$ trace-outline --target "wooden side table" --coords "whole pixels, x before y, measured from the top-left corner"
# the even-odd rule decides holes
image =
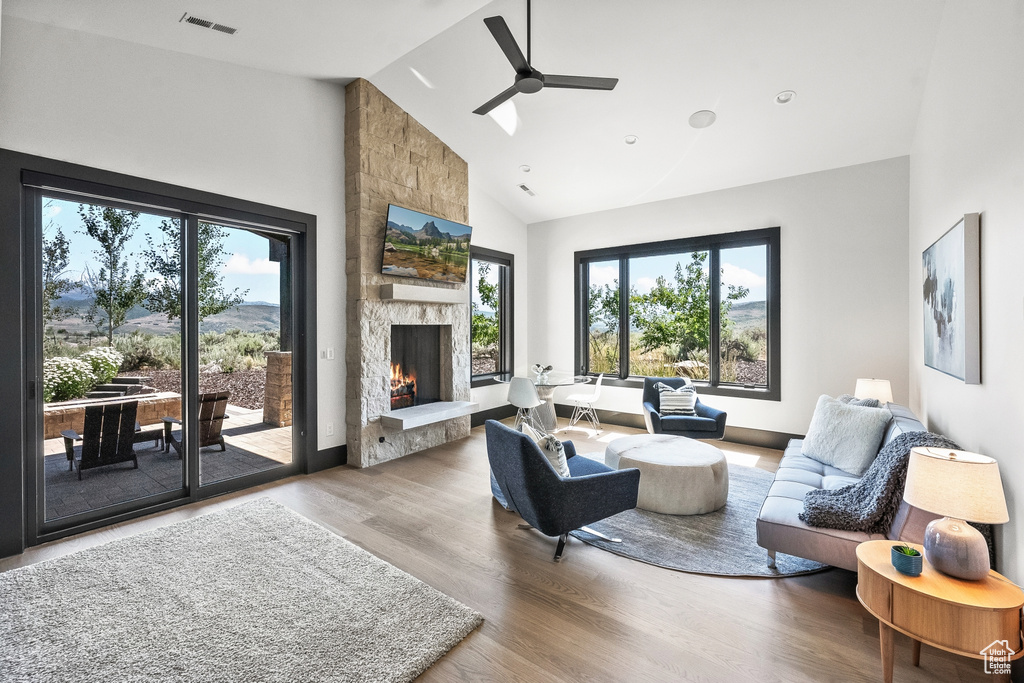
[[[1006,641],[1014,660],[1022,656],[1021,608],[1024,603],[1024,592],[993,571],[983,581],[963,581],[940,573],[924,561],[921,576],[909,577],[898,572],[891,564],[891,547],[901,543],[885,540],[864,542],[857,547],[858,571],[857,596],[862,605],[878,620],[884,683],[891,683],[893,668],[893,630],[899,631],[913,639],[913,664],[919,666],[921,643],[968,657],[985,660],[983,651],[998,641]],[[1007,673],[992,677],[997,681],[1010,681]],[[909,544],[922,552],[922,546]]]

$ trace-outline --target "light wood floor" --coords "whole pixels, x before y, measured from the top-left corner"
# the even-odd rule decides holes
[[[554,540],[516,528],[519,517],[500,508],[490,498],[483,428],[476,428],[467,439],[363,470],[347,467],[297,477],[34,548],[21,555],[0,561],[0,570],[26,565],[261,496],[271,497],[484,614],[485,623],[426,672],[419,681],[576,681],[880,681],[881,674],[877,623],[855,599],[856,575],[838,568],[814,575],[784,579],[735,579],[680,573],[626,559],[570,539],[561,563],[552,562]],[[920,669],[911,665],[910,641],[897,633],[895,680],[901,683],[941,681],[986,681],[981,663],[923,646]],[[778,451],[718,443],[730,458],[773,471],[781,455]],[[579,430],[559,434],[574,441],[581,452],[602,451],[607,440],[636,431],[612,426],[598,436]]]

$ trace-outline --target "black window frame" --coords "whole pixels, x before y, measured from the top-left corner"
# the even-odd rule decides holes
[[[711,290],[709,380],[693,380],[703,394],[781,401],[781,271],[780,226],[765,228],[574,252],[574,329],[574,366],[581,375],[595,376],[589,369],[588,337],[589,323],[587,306],[589,287],[589,263],[618,261],[620,287],[629,281],[629,262],[631,258],[701,251],[709,252],[709,273],[720,273],[720,251],[726,249],[765,245],[767,252],[767,295],[768,382],[766,387],[719,382],[720,354],[720,313],[721,277],[710,277]],[[644,377],[629,374],[629,334],[619,334],[619,376],[605,374],[604,385],[642,389]],[[620,297],[620,330],[629,330],[628,297]]]
[[[499,266],[498,274],[499,280],[499,368],[497,372],[474,375],[471,367],[471,388],[493,384],[495,380],[506,381],[510,380],[514,372],[514,256],[508,253],[470,245],[469,281],[470,305],[475,283],[473,279],[473,261],[484,261]],[[470,347],[472,350],[472,330],[470,325]],[[472,316],[471,304],[469,315]]]

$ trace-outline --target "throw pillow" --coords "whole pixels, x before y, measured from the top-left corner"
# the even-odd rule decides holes
[[[853,405],[871,407],[878,407],[881,405],[878,399],[872,398],[859,399],[852,395],[848,394],[844,394],[837,397],[837,400],[849,405]]]
[[[540,433],[524,422],[521,427],[521,431],[532,439],[539,447],[541,451],[546,457],[557,474],[562,477],[569,477],[570,473],[564,451],[564,447],[560,441],[553,436]]]
[[[823,394],[819,399],[801,447],[802,454],[813,459],[857,476],[863,475],[877,456],[886,426],[892,416],[889,410],[883,407],[871,407],[847,404]]]
[[[695,389],[692,385],[687,384],[676,389],[660,382],[655,385],[659,391],[660,405],[659,413],[663,415],[686,415],[691,416],[695,415],[695,405],[698,398]]]

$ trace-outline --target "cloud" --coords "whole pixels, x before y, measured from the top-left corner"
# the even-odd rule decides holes
[[[53,218],[62,212],[62,207],[54,204],[47,207],[46,212],[46,218]]]
[[[591,265],[589,273],[590,286],[600,286],[609,285],[614,286],[619,276],[619,268],[617,263],[612,265],[596,266]]]
[[[722,266],[722,278],[724,283],[731,285],[737,285],[751,289],[762,288],[766,286],[766,277],[757,274],[749,270],[725,262]]]
[[[638,293],[645,294],[652,290],[656,283],[656,279],[649,277],[641,277],[636,280],[635,285]]]
[[[266,274],[279,275],[279,264],[276,262],[272,262],[267,258],[252,260],[245,254],[235,253],[229,257],[223,268],[223,272],[227,274],[248,274],[253,275]]]

